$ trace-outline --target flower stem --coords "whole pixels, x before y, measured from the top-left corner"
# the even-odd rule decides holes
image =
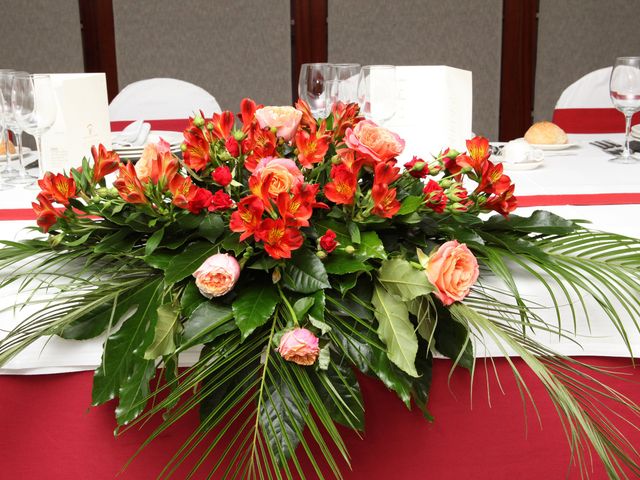
[[[278,291],[282,299],[288,310],[291,315],[295,325],[299,327],[299,322],[297,318],[297,316],[293,308],[281,289],[280,285],[277,285]]]

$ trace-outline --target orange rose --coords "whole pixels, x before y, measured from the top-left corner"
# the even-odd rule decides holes
[[[171,155],[169,143],[162,139],[157,144],[151,143],[145,145],[142,155],[139,160],[135,164],[135,170],[137,175],[141,182],[146,183],[152,177],[153,162],[156,161],[158,155]]]
[[[405,141],[396,134],[384,128],[377,125],[371,121],[366,120],[358,123],[353,129],[349,128],[346,130],[344,140],[348,147],[361,153],[372,159],[375,163],[384,162],[393,158],[400,154],[404,149],[405,145]]]
[[[208,298],[218,297],[224,295],[233,289],[240,275],[240,266],[236,259],[232,256],[220,253],[209,257],[193,274],[196,280],[196,284],[202,295]]]
[[[479,274],[479,267],[475,257],[465,244],[460,244],[456,239],[442,244],[438,249],[429,259],[427,267],[427,276],[429,280],[436,288],[435,295],[441,300],[444,305],[450,305],[456,301],[461,301],[469,294],[471,286],[476,282]]]
[[[293,160],[282,158],[267,157],[261,160],[257,166],[249,180],[249,185],[253,194],[261,198],[267,195],[272,198],[276,198],[281,192],[289,192],[294,186],[304,182],[304,177]]]
[[[319,354],[319,340],[310,330],[303,328],[296,328],[282,335],[278,350],[281,356],[286,360],[300,365],[307,366],[314,364]]]
[[[261,128],[276,128],[276,135],[283,138],[286,141],[290,141],[293,137],[302,117],[302,112],[290,106],[267,106],[257,110],[255,116]]]

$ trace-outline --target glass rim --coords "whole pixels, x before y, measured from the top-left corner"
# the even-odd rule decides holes
[[[21,78],[51,78],[51,74],[36,74],[25,72],[15,72],[13,75],[14,78],[18,77]]]
[[[333,63],[329,64],[332,65],[334,67],[361,67],[361,64],[357,63]]]
[[[389,68],[396,68],[396,66],[394,65],[367,65],[360,67],[363,69],[382,68],[388,69]]]
[[[305,63],[301,64],[301,68],[305,66],[328,66],[333,65],[327,62],[313,62],[309,63]]]

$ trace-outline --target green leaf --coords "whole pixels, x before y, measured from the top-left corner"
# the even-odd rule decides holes
[[[442,354],[451,359],[456,363],[469,370],[472,371],[474,366],[474,360],[473,347],[468,328],[460,322],[449,316],[449,318],[439,318],[438,324],[435,331],[436,349]]]
[[[395,258],[383,262],[378,273],[378,279],[388,292],[399,297],[405,301],[410,301],[417,297],[427,295],[433,291],[433,287],[428,280],[425,271],[416,269],[406,260],[399,258]]]
[[[198,233],[204,238],[208,239],[212,244],[218,239],[225,229],[225,224],[221,216],[213,214],[208,214],[202,221],[198,227]]]
[[[176,349],[175,340],[175,335],[178,324],[178,318],[179,310],[174,306],[170,304],[163,304],[157,310],[157,319],[153,341],[146,350],[144,354],[144,359],[153,360],[160,357],[174,353]]]
[[[279,301],[279,296],[275,287],[271,284],[265,281],[247,287],[239,292],[232,305],[233,313],[236,324],[241,331],[243,340],[249,336],[255,329],[265,324],[272,316]]]
[[[290,385],[281,378],[275,378],[267,381],[264,387],[264,395],[262,407],[259,412],[259,423],[263,434],[272,452],[281,452],[277,459],[281,461],[281,457],[287,459],[293,455],[298,444],[305,424],[303,414],[294,398]],[[308,405],[308,401],[304,402]]]
[[[149,382],[154,377],[156,369],[155,362],[147,360],[136,359],[131,373],[125,382],[122,383],[118,391],[119,403],[115,410],[116,419],[119,425],[125,425],[137,417],[144,409],[146,403],[145,399],[149,394]]]
[[[317,373],[312,379],[317,391],[332,419],[336,422],[347,427],[356,429],[360,431],[364,431],[365,422],[364,411],[364,405],[360,388],[357,378],[352,368],[339,365],[333,362],[326,371]]]
[[[426,407],[428,402],[432,380],[432,366],[433,360],[431,355],[427,353],[427,350],[423,348],[419,350],[416,360],[417,369],[420,376],[412,380],[412,396],[418,408],[422,411],[423,415],[428,421],[432,421],[433,417]]]
[[[536,210],[528,217],[524,217],[517,215],[510,215],[506,218],[500,215],[494,215],[487,220],[484,225],[484,229],[491,230],[509,230],[529,233],[558,234],[566,234],[575,231],[578,226],[574,221],[565,219],[548,211]]]
[[[165,231],[163,227],[152,234],[147,240],[145,247],[145,255],[147,256],[153,253],[159,245],[162,240]]]
[[[227,232],[222,242],[222,249],[226,252],[233,251],[236,257],[239,257],[245,251],[247,246],[245,242],[239,242],[239,234],[235,233],[231,233]]]
[[[295,252],[291,260],[287,262],[283,274],[282,282],[284,287],[293,291],[305,294],[312,293],[318,290],[330,287],[327,272],[321,260],[315,254],[306,249],[302,249]]]
[[[193,311],[188,319],[184,322],[182,335],[181,350],[196,343],[208,343],[221,334],[227,333],[235,329],[235,323],[230,321],[233,319],[233,312],[230,307],[216,303],[212,301],[206,301],[199,304]]]
[[[208,299],[201,294],[199,290],[194,281],[187,283],[184,289],[182,295],[180,299],[180,304],[183,316],[189,318],[197,307],[208,300]]]
[[[158,249],[150,254],[143,257],[142,258],[148,265],[154,268],[165,271],[168,267],[171,262],[176,255],[175,252],[170,251],[163,249]]]
[[[324,322],[325,304],[326,299],[324,290],[318,290],[313,296],[314,302],[312,306],[309,311],[309,316],[310,320],[314,320]]]
[[[419,196],[407,196],[401,203],[401,207],[397,214],[400,215],[404,215],[412,213],[416,211],[424,202],[424,198]]]
[[[413,326],[410,322],[407,307],[403,302],[387,292],[382,286],[376,283],[372,300],[375,311],[375,316],[379,323],[378,334],[387,347],[387,354],[390,360],[403,371],[414,377],[418,376],[415,366],[415,359],[418,347],[418,341]]]
[[[331,358],[330,357],[330,350],[329,343],[321,348],[318,357],[318,368],[321,370],[328,370]]]
[[[136,405],[132,399],[133,395],[137,396],[146,377],[143,373],[148,366],[148,361],[142,358],[143,353],[151,342],[153,338],[154,327],[157,319],[157,309],[162,290],[162,283],[159,278],[148,283],[138,291],[136,298],[138,303],[130,317],[125,320],[120,328],[109,336],[105,345],[101,364],[95,372],[93,386],[93,405],[98,405],[113,399],[116,395],[120,396],[121,413],[117,420],[121,424],[128,419],[136,416],[144,409],[144,405]]]
[[[351,241],[355,244],[359,244],[361,241],[361,236],[360,231],[358,227],[355,223],[348,221],[347,226],[350,235]]]
[[[103,238],[94,248],[94,253],[118,253],[130,251],[139,237],[127,229],[121,229]]]
[[[167,266],[165,272],[165,281],[169,284],[177,282],[193,274],[207,258],[216,253],[218,249],[217,247],[208,242],[197,242],[188,245],[179,253],[173,257]]]
[[[269,271],[279,264],[279,261],[269,257],[264,256],[247,266],[247,268],[258,270]]]
[[[296,301],[293,305],[293,309],[295,313],[298,320],[302,320],[311,307],[314,305],[315,301],[314,297],[302,297]]]
[[[373,270],[372,266],[366,263],[364,259],[353,254],[337,251],[333,251],[328,257],[324,264],[327,273],[335,275],[342,275],[363,272]]]
[[[361,237],[361,243],[356,250],[356,257],[363,259],[375,258],[380,259],[385,259],[387,256],[382,242],[377,233],[372,231],[368,231],[363,233]]]
[[[383,351],[376,347],[373,351],[371,369],[380,380],[390,389],[394,391],[408,408],[410,408],[412,382],[412,378],[405,373],[390,361],[388,355]]]
[[[343,295],[355,286],[359,276],[356,272],[352,274],[342,275],[331,279],[334,286],[340,293],[342,295]]]

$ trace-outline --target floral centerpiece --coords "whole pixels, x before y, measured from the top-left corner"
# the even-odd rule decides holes
[[[540,378],[560,413],[581,467],[592,448],[612,478],[640,472],[632,445],[617,433],[599,399],[614,399],[634,414],[638,408],[593,377],[594,368],[556,354],[529,335],[539,329],[568,336],[561,323],[551,325],[540,317],[538,307],[520,294],[513,272],[526,272],[545,287],[560,321],[560,305],[571,304],[571,316],[589,315],[582,298],[592,295],[627,341],[619,309],[636,317],[640,305],[639,286],[640,244],[636,239],[587,230],[583,225],[540,210],[525,218],[511,214],[517,205],[513,183],[491,159],[487,138],[469,139],[466,153],[447,149],[432,158],[414,158],[401,168],[395,158],[404,151],[404,141],[396,134],[360,117],[357,105],[336,104],[327,119],[314,119],[303,101],[292,107],[265,107],[245,99],[237,120],[232,112],[190,118],[179,160],[164,142],[149,146],[137,163],[125,162],[101,146],[67,174],[45,173],[34,208],[43,237],[5,245],[0,251],[5,286],[17,281],[30,304],[33,292],[47,291],[43,305],[0,341],[0,365],[41,336],[54,335],[80,340],[106,334],[102,361],[93,378],[93,405],[119,398],[115,414],[121,431],[161,412],[164,420],[151,438],[165,431],[191,409],[199,409],[201,425],[162,473],[167,476],[202,442],[220,457],[213,468],[232,478],[323,478],[322,462],[337,477],[342,477],[332,452],[349,460],[336,423],[361,431],[366,426],[357,372],[379,379],[410,408],[414,404],[431,421],[428,405],[433,357],[439,355],[451,358],[454,366],[475,370],[474,349],[488,338],[505,354],[515,352]],[[177,369],[181,352],[200,346],[200,359],[187,369]],[[312,471],[304,471],[297,455],[308,455]],[[160,388],[149,387],[155,376],[165,379]]]

